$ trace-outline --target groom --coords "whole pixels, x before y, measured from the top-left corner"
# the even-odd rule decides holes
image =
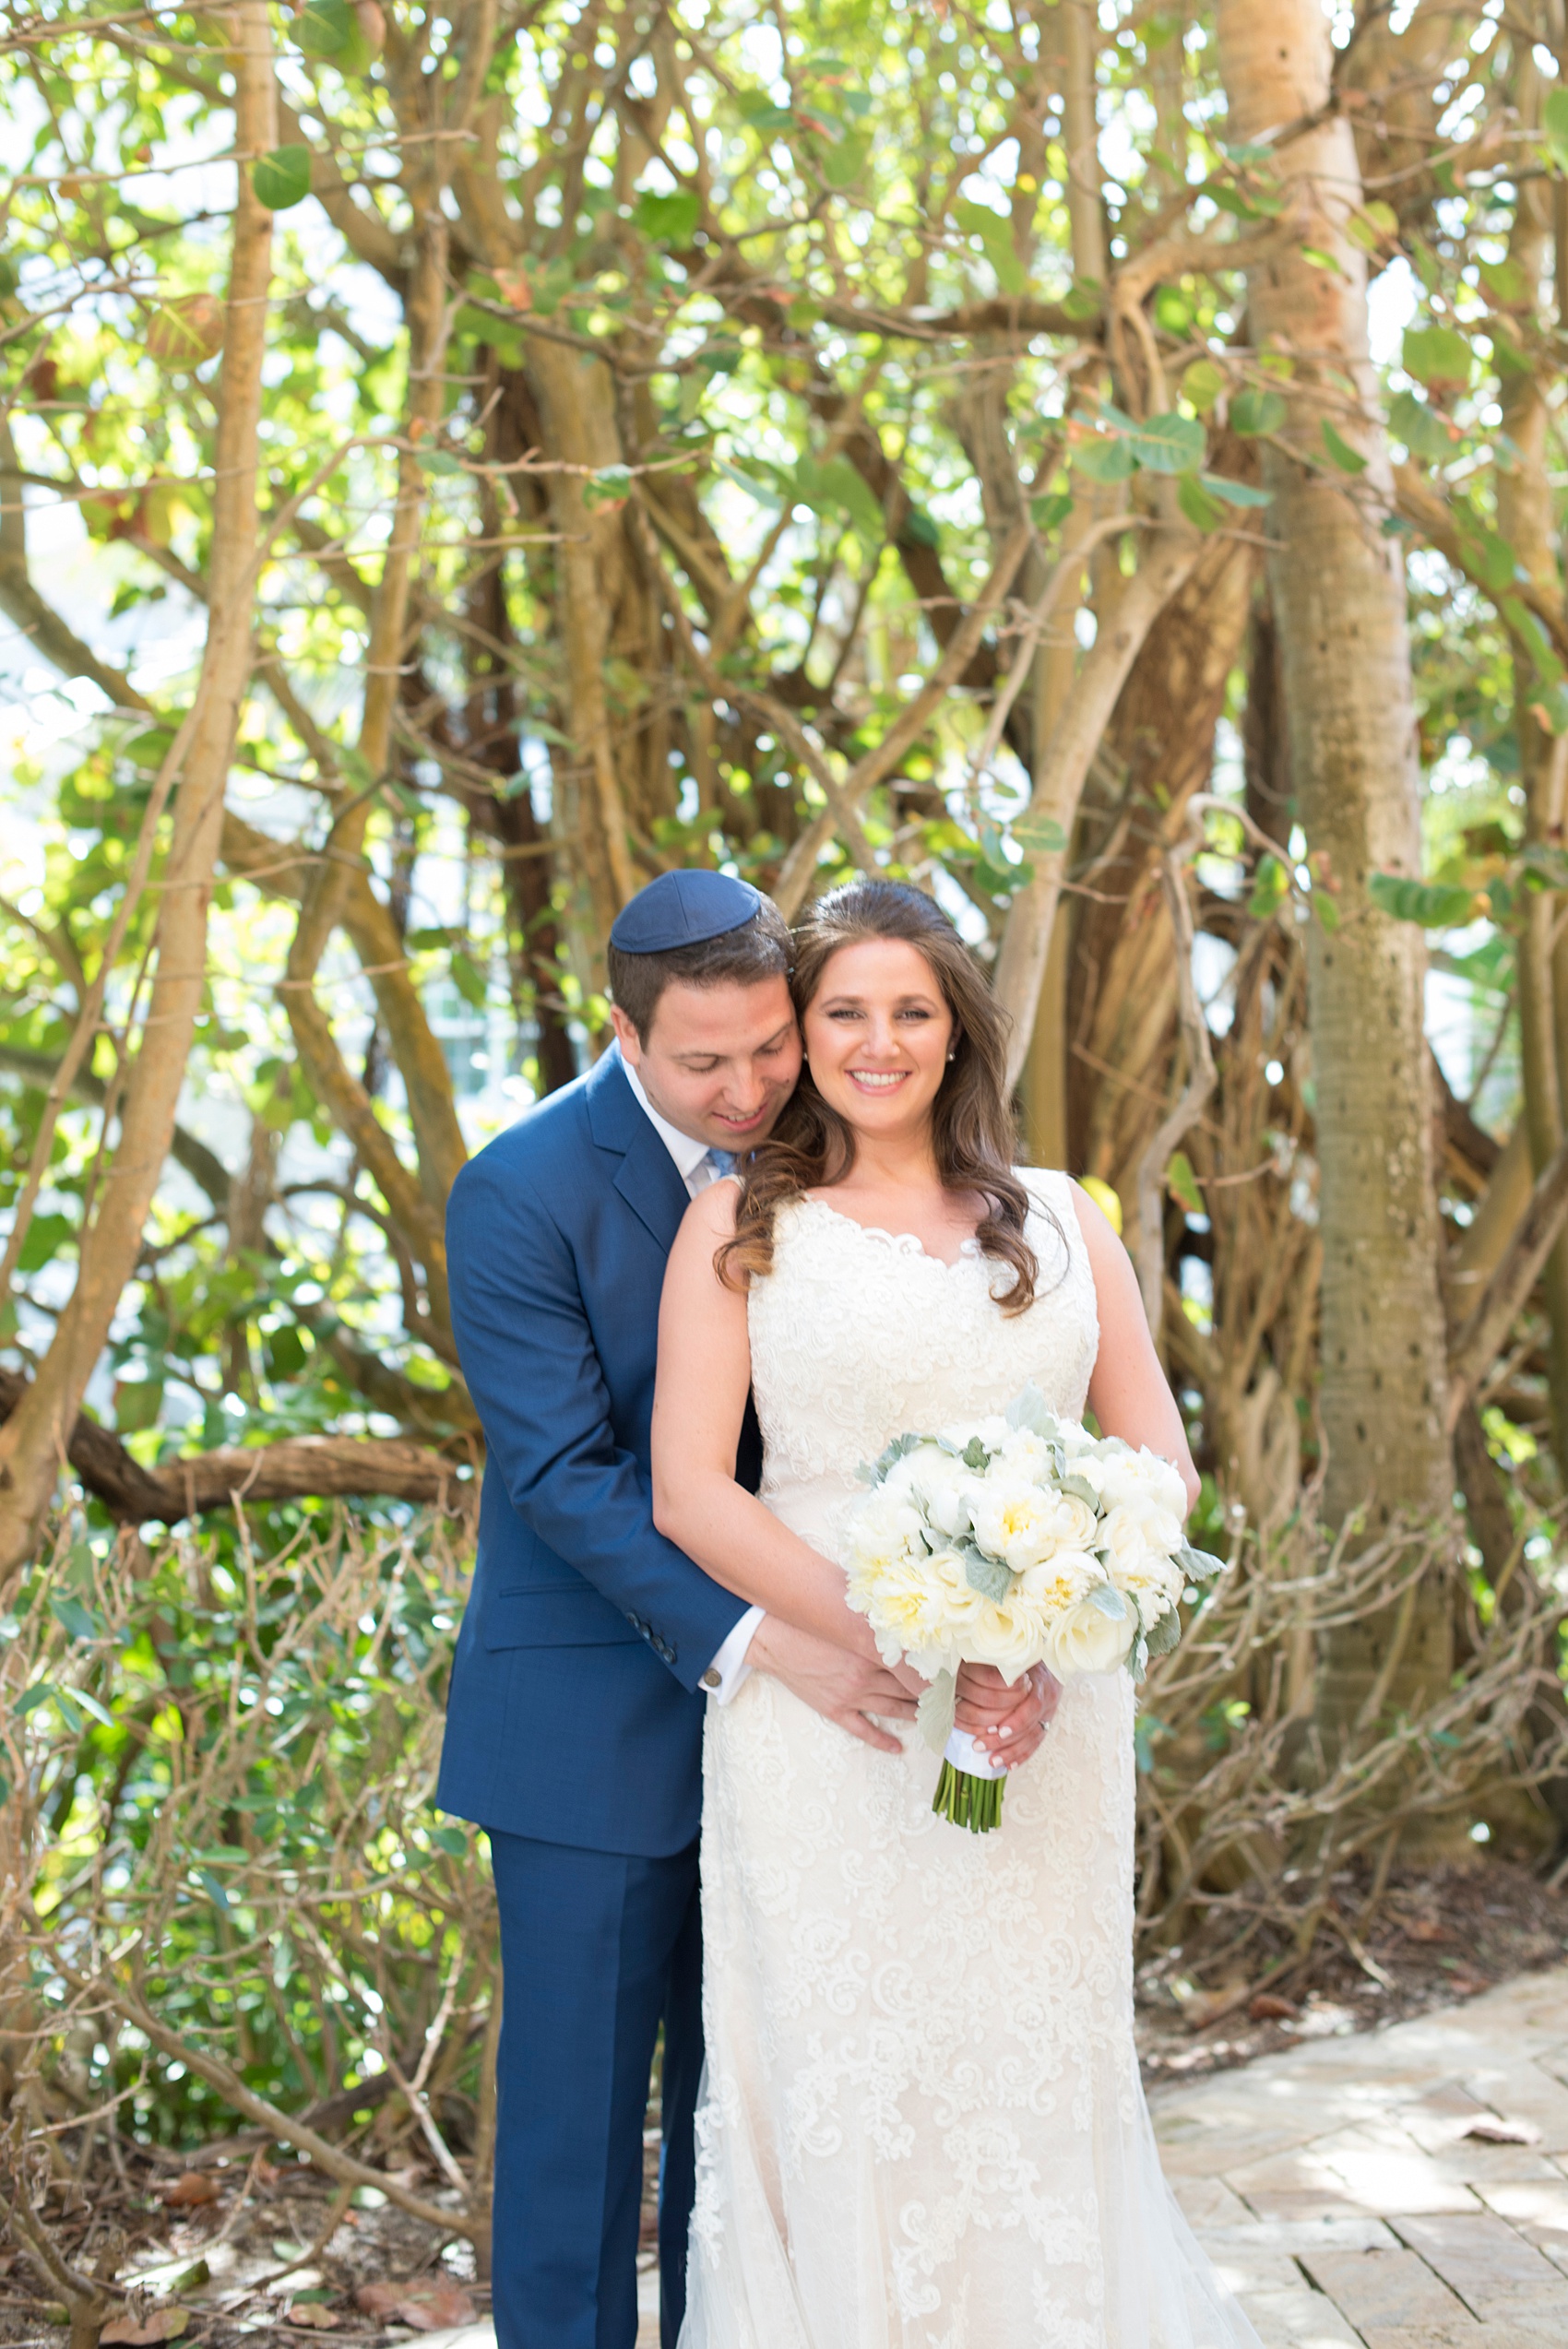
[[[695,2182],[692,2123],[702,2061],[697,1849],[703,1704],[730,1702],[751,1668],[772,1672],[813,1708],[871,1744],[897,1750],[877,1721],[914,1710],[892,1677],[732,1596],[653,1528],[648,1443],[664,1261],[689,1200],[766,1136],[798,1080],[802,1051],[789,989],[792,941],[775,908],[746,884],[711,871],[665,873],[627,904],[612,929],[609,957],[616,1049],[486,1147],[457,1178],[446,1222],[450,1289],[458,1355],[487,1439],[475,1578],[455,1658],[437,1801],[488,1831],[499,1913],[505,1995],[499,2058],[492,2271],[499,2349],[634,2349],[645,2104],[659,2027],[664,2031],[659,2250],[662,2349],[674,2349],[684,2304],[685,2240]],[[987,1701],[988,1717],[1011,1725],[1010,1758],[1034,1750],[1046,1708],[1028,1682]],[[756,1489],[761,1442],[749,1408],[735,1475]]]

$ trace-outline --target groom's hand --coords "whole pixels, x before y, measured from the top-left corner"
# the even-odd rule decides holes
[[[1038,1749],[1059,1702],[1062,1685],[1045,1666],[1037,1666],[1010,1688],[994,1667],[966,1663],[958,1669],[956,1716],[957,1726],[974,1735],[994,1759],[1013,1767],[1029,1759]]]
[[[802,1702],[868,1745],[889,1753],[899,1753],[903,1747],[872,1715],[885,1719],[915,1716],[916,1698],[885,1667],[767,1615],[754,1635],[747,1653],[748,1664],[779,1679]]]

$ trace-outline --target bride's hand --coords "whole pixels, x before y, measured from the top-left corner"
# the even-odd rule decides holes
[[[1013,1767],[1029,1759],[1038,1749],[1060,1700],[1061,1684],[1045,1666],[1037,1666],[1010,1688],[994,1667],[965,1663],[957,1675],[956,1726],[973,1735],[992,1758]]]

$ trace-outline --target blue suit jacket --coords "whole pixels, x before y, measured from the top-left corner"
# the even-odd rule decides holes
[[[487,1438],[475,1577],[455,1657],[437,1798],[442,1808],[493,1829],[588,1849],[655,1857],[681,1851],[698,1833],[703,1700],[697,1683],[745,1608],[653,1527],[649,1440],[659,1308],[667,1254],[689,1200],[676,1168],[611,1052],[585,1078],[553,1095],[483,1150],[457,1176],[446,1216],[450,1294],[459,1359]],[[736,1475],[755,1489],[761,1448],[749,1407]]]

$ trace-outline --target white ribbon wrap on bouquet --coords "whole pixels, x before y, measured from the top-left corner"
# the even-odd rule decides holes
[[[968,1733],[955,1727],[948,1738],[944,1749],[944,1758],[959,1773],[982,1780],[994,1780],[1006,1776],[1006,1764],[1000,1760],[992,1761],[983,1747]]]
[[[992,1762],[974,1738],[955,1726],[956,1676],[951,1670],[938,1671],[921,1698],[918,1709],[918,1726],[931,1750],[941,1752],[957,1772],[983,1780],[995,1780],[1007,1774],[1005,1762]]]

